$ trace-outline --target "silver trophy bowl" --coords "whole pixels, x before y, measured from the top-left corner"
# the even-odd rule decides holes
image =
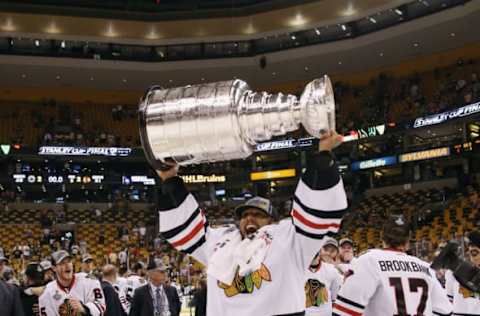
[[[164,89],[157,86],[151,87],[142,99],[139,108],[139,121],[141,141],[148,160],[157,169],[163,167],[165,160],[172,160],[181,165],[186,165],[246,158],[251,155],[257,143],[270,140],[274,136],[279,136],[298,129],[301,124],[310,135],[319,138],[330,130],[335,130],[335,106],[332,86],[328,75],[307,84],[300,98],[289,94],[271,94],[251,91],[247,83],[241,80],[235,80]]]

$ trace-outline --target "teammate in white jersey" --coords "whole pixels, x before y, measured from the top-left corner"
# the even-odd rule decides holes
[[[335,301],[339,289],[343,280],[342,276],[334,265],[321,261],[319,253],[314,259],[306,274],[306,282],[305,286],[306,298],[306,316],[332,316],[332,302]]]
[[[39,299],[40,316],[76,316],[80,315],[85,316],[99,316],[103,315],[106,309],[104,295],[99,281],[89,277],[76,277],[74,273],[72,260],[68,252],[61,250],[52,254],[56,279],[48,284]]]
[[[90,254],[86,253],[87,254],[82,255],[81,269],[81,272],[78,272],[76,275],[80,277],[94,276],[95,267],[95,263],[94,259]]]
[[[455,278],[453,273],[448,269],[445,275],[447,294],[453,305],[453,315],[480,316],[480,293],[474,293],[460,284]],[[480,232],[476,231],[469,234],[469,240],[468,253],[471,263],[480,268]]]
[[[334,307],[333,316],[389,316],[394,315],[398,316],[419,315],[429,316],[434,315],[451,315],[452,307],[446,295],[446,291],[442,287],[428,263],[405,253],[408,248],[409,238],[409,226],[402,216],[391,216],[384,227],[383,232],[384,249],[373,249],[362,255],[353,263],[350,271],[346,274],[344,282],[338,294]]]
[[[320,141],[319,152],[309,157],[306,170],[301,177],[295,193],[291,218],[272,224],[273,213],[270,201],[257,196],[235,210],[240,224],[227,228],[212,229],[208,224],[193,195],[188,192],[181,178],[177,176],[177,167],[158,172],[163,181],[162,195],[159,199],[160,223],[160,232],[176,249],[191,255],[207,266],[207,315],[216,316],[261,316],[284,315],[304,315],[305,307],[305,272],[321,245],[325,236],[332,235],[338,231],[347,202],[342,180],[330,151],[341,142],[341,136],[331,133]]]
[[[126,282],[122,290],[124,292],[119,295],[121,301],[125,311],[129,313],[131,305],[133,301],[133,297],[135,290],[141,286],[145,285],[147,283],[145,279],[146,273],[146,264],[140,261],[136,263],[132,266],[133,273],[126,278]]]
[[[337,267],[342,273],[343,274],[349,271],[354,260],[354,244],[352,240],[348,238],[342,238],[339,242],[339,253]]]

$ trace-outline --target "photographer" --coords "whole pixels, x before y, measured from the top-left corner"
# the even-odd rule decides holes
[[[451,270],[447,270],[445,277],[446,279],[446,286],[447,294],[453,305],[453,315],[480,315],[480,293],[476,293],[461,285],[457,280]],[[469,241],[468,250],[468,261],[478,268],[480,268],[480,231],[473,231],[468,236]]]

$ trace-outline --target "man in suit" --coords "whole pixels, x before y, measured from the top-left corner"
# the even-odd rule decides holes
[[[124,310],[121,303],[119,296],[113,285],[116,284],[117,274],[117,270],[115,266],[109,264],[104,266],[102,270],[103,279],[102,279],[101,283],[105,298],[106,304],[106,311],[104,316],[125,316],[127,315]]]
[[[154,261],[152,260],[148,270],[149,282],[145,285],[140,287],[135,290],[129,316],[179,316],[181,308],[181,303],[175,288],[167,285],[165,283],[167,277],[166,272],[166,268],[162,265],[156,265]]]

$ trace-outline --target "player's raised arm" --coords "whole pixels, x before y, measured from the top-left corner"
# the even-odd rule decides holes
[[[191,255],[204,264],[208,262],[204,251],[207,222],[205,217],[193,195],[187,189],[182,179],[177,176],[178,166],[172,164],[172,168],[166,171],[157,171],[163,182],[162,193],[159,199],[158,210],[159,208],[159,225],[161,234],[167,239],[170,244],[178,250]]]
[[[323,238],[337,233],[340,227],[341,221],[347,207],[347,200],[342,180],[333,156],[331,150],[341,143],[342,137],[334,132],[330,132],[325,138],[321,139],[319,147],[319,152],[309,159],[306,170],[299,181],[295,194],[291,213],[297,236],[298,246],[300,252],[303,267],[307,269],[312,259],[321,247]]]

